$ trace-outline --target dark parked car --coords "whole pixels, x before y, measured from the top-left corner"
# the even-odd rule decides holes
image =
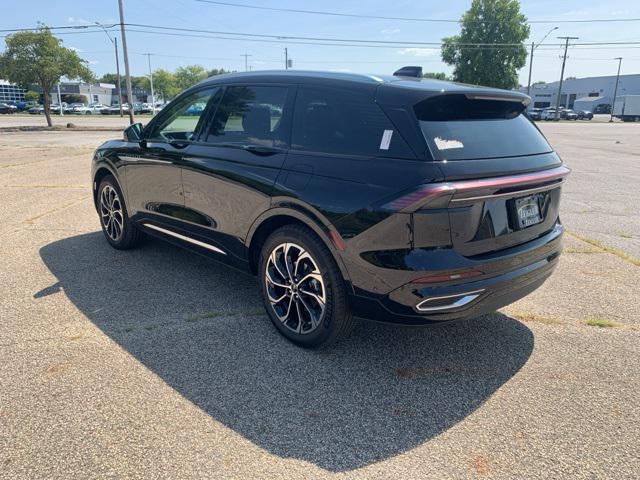
[[[144,232],[256,274],[266,310],[276,329],[296,344],[313,348],[347,333],[354,316],[412,325],[422,325],[478,316],[509,304],[535,290],[550,276],[558,261],[563,230],[558,213],[562,182],[569,171],[533,123],[523,114],[530,98],[515,92],[416,78],[291,71],[221,74],[184,91],[144,127],[136,123],[125,130],[124,139],[105,142],[94,153],[92,171],[94,199],[106,240],[118,250],[136,247]]]
[[[12,114],[18,111],[18,109],[15,105],[11,105],[6,103],[0,103],[0,114]]]
[[[593,114],[591,111],[583,110],[580,110],[576,111],[579,120],[592,120],[593,118]]]
[[[543,109],[541,108],[532,108],[528,113],[529,118],[532,120],[540,120],[542,119],[542,115]]]
[[[560,117],[561,119],[570,120],[578,120],[579,116],[578,113],[570,109],[564,109],[560,111]]]

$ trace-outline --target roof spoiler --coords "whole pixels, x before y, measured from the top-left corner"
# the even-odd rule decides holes
[[[406,77],[422,78],[423,73],[422,72],[422,66],[404,66],[398,70],[393,73],[393,76]]]

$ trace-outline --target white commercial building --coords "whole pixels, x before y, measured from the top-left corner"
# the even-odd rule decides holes
[[[611,106],[614,94],[616,75],[598,77],[574,78],[564,80],[560,100],[560,106],[593,111],[599,105],[607,105]],[[559,81],[550,83],[538,84],[531,87],[530,95],[532,99],[530,108],[544,108],[556,105]],[[629,75],[620,75],[617,95],[640,95],[640,74],[631,74]],[[521,87],[520,91],[526,93],[526,87]]]

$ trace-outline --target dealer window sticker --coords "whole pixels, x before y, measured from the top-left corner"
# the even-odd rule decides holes
[[[461,141],[453,139],[444,139],[440,137],[434,137],[434,141],[436,145],[439,150],[444,150],[464,148],[464,144]]]
[[[393,130],[384,130],[381,140],[380,146],[379,149],[382,150],[389,150],[391,140],[393,132]]]

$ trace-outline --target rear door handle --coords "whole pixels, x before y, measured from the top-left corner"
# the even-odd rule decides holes
[[[243,146],[243,149],[257,155],[264,156],[268,156],[276,154],[281,152],[281,150],[276,148],[263,146],[253,145]]]

